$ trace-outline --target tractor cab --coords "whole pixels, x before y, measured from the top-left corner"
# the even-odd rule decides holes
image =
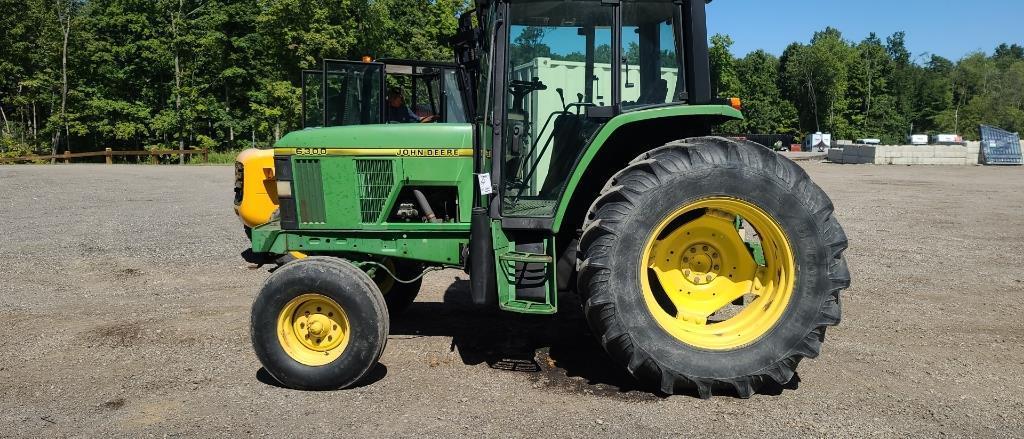
[[[506,122],[500,136],[501,162],[496,170],[502,181],[501,214],[511,218],[552,218],[579,156],[597,131],[616,115],[651,108],[685,104],[690,101],[685,72],[685,26],[691,26],[694,18],[702,22],[704,16],[692,13],[703,8],[686,8],[678,1],[571,2],[549,0],[510,2],[496,12],[508,25],[494,53],[507,59],[493,77],[507,92],[494,95],[494,101],[500,101]],[[697,46],[689,52],[703,50]]]
[[[302,116],[303,128],[311,128],[379,124],[416,122],[465,123],[468,117],[456,71],[458,67],[453,63],[392,59],[369,60],[359,61],[324,60],[320,70],[307,70],[302,72]],[[395,94],[401,97],[402,103],[393,102]]]

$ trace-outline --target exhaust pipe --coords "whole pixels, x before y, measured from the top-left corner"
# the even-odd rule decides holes
[[[471,294],[472,301],[475,305],[491,307],[497,305],[496,272],[493,244],[489,218],[486,207],[474,207],[472,211],[469,259]]]

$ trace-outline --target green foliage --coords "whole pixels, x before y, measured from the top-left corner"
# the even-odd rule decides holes
[[[199,155],[194,157],[187,163],[194,165],[218,165],[233,164],[237,156],[242,150],[227,150],[225,151],[220,151],[210,152],[208,155],[208,160],[204,163]]]
[[[784,113],[796,108],[798,116],[796,123],[766,123],[778,119],[775,112],[764,112],[761,107],[765,95],[773,96],[771,91],[748,89],[759,79],[743,74],[739,80],[745,85],[744,96],[748,102],[746,129],[753,133],[766,126],[777,132],[795,131],[802,134],[817,131],[831,132],[838,138],[879,138],[888,143],[903,142],[909,134],[959,133],[970,139],[977,139],[979,124],[991,124],[1013,131],[1024,130],[1022,114],[1024,74],[1024,47],[1002,44],[991,57],[981,53],[972,54],[956,63],[935,55],[919,65],[905,46],[905,33],[899,32],[883,41],[873,33],[857,44],[847,41],[837,29],[828,28],[815,34],[809,44],[794,43],[786,49],[780,60],[778,88],[782,101],[772,103]]]
[[[710,38],[709,56],[710,60],[710,68],[712,87],[712,95],[720,97],[733,97],[738,95],[741,89],[741,84],[736,71],[735,61],[730,50],[734,42],[728,35],[716,34]]]
[[[471,5],[463,0],[1,0],[0,23],[0,154],[15,155],[71,150],[207,147],[219,151],[233,151],[253,145],[268,145],[300,124],[300,72],[317,67],[323,58],[356,59],[362,56],[443,60],[453,58],[448,41],[456,30],[458,14]],[[818,130],[829,131],[841,138],[875,137],[898,142],[911,133],[957,132],[976,139],[978,123],[993,124],[1012,131],[1024,131],[1024,46],[1002,43],[991,56],[977,52],[955,62],[936,56],[915,58],[907,49],[903,32],[884,38],[872,34],[860,42],[846,41],[838,30],[827,27],[806,43],[794,43],[778,58],[760,50],[737,59],[730,52],[732,41],[727,35],[712,36],[710,52],[714,91],[719,97],[743,97],[747,119],[725,127],[733,132],[801,134]],[[520,64],[537,57],[583,61],[583,53],[554,54],[544,40],[544,29],[537,27],[518,35],[510,58]],[[67,106],[61,113],[63,32],[61,23],[71,23],[67,47]],[[595,49],[596,62],[610,63],[612,48],[604,43]],[[635,43],[624,49],[624,60],[636,65],[638,48]],[[662,55],[666,65],[675,63],[667,49]]]
[[[60,139],[59,151],[72,150],[167,148],[208,146],[227,151],[254,145],[267,145],[283,134],[300,126],[300,71],[316,67],[323,58],[357,59],[362,56],[449,60],[453,57],[447,40],[455,33],[458,14],[469,6],[462,0],[0,0],[0,9],[20,12],[0,15],[4,44],[0,45],[0,107],[8,123],[0,119],[0,154],[12,151],[49,153],[57,131],[64,132],[65,120],[60,116],[62,31],[54,10],[56,4],[73,4],[68,49],[68,81],[67,130],[71,139]]]
[[[751,53],[736,62],[737,78],[741,88],[738,95],[743,97],[745,120],[738,123],[737,132],[756,134],[796,134],[798,112],[792,102],[784,99],[778,86],[781,76],[779,59],[764,51],[760,50]]]

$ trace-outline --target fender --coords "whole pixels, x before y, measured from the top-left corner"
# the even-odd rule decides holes
[[[580,156],[560,200],[553,222],[553,232],[558,233],[565,219],[565,215],[572,199],[591,164],[615,133],[628,125],[650,120],[668,118],[702,117],[709,118],[715,125],[733,120],[742,120],[743,116],[740,111],[727,105],[675,105],[673,106],[652,108],[624,113],[613,118],[601,128]],[[631,159],[646,150],[637,150],[632,153]]]

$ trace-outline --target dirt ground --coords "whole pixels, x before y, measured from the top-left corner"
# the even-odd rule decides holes
[[[231,208],[232,168],[86,165],[0,167],[0,437],[191,436],[521,437],[840,436],[875,437],[935,436],[1024,437],[1024,168],[855,166],[807,162],[803,165],[832,196],[851,243],[847,255],[854,284],[844,295],[844,323],[830,330],[821,357],[801,363],[798,383],[776,395],[700,400],[691,396],[661,397],[640,391],[608,361],[587,333],[576,304],[566,297],[558,317],[491,316],[476,314],[468,304],[467,276],[454,270],[431,274],[409,313],[394,322],[382,362],[360,388],[331,392],[298,392],[277,387],[260,368],[249,344],[249,307],[268,271],[250,269],[238,256],[247,243]]]

